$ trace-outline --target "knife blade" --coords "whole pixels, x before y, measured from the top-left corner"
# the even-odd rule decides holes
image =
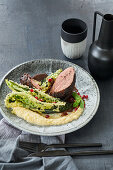
[[[30,157],[47,157],[62,156],[86,156],[101,155],[106,155],[113,154],[113,150],[96,150],[82,151],[70,152],[63,150],[56,150],[52,151],[45,151],[41,152],[33,153],[27,156]]]

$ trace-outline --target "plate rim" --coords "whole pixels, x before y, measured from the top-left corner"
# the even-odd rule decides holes
[[[84,121],[80,124],[76,128],[74,127],[70,129],[65,131],[65,130],[63,131],[53,133],[55,134],[47,133],[39,132],[35,132],[31,130],[21,128],[19,125],[17,125],[12,121],[8,118],[7,117],[1,108],[0,106],[0,111],[2,115],[8,122],[9,123],[16,128],[29,133],[37,135],[49,136],[53,136],[67,134],[75,131],[82,128],[83,127],[87,124],[88,124],[91,119],[93,118],[97,111],[99,106],[100,100],[100,92],[97,84],[93,77],[84,69],[78,65],[74,63],[72,63],[68,61],[56,59],[35,59],[33,60],[29,60],[19,64],[15,66],[6,73],[0,81],[0,89],[1,91],[1,86],[4,81],[5,77],[12,71],[20,66],[31,62],[40,61],[46,61],[51,60],[49,61],[63,62],[65,63],[74,65],[76,68],[76,66],[78,67],[87,73],[90,77],[95,85],[95,86],[97,93],[97,99],[96,106],[92,112],[92,114]],[[35,124],[34,126],[36,126]],[[59,126],[61,126],[60,124]]]

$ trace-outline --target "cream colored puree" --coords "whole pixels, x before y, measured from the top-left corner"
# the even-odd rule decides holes
[[[49,118],[45,118],[45,114],[40,114],[36,112],[30,110],[22,107],[14,107],[12,111],[12,113],[13,113],[19,117],[23,119],[32,124],[43,126],[43,125],[47,126],[52,125],[60,125],[68,123],[79,118],[83,112],[84,109],[80,108],[80,107],[75,111],[73,110],[72,112],[68,112],[67,111],[68,115],[61,116],[62,113],[58,113],[50,114],[50,117]]]

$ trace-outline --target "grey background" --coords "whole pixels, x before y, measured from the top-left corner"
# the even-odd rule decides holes
[[[22,62],[34,59],[51,58],[57,59],[68,60],[63,55],[61,50],[60,41],[60,35],[61,23],[66,19],[72,17],[83,19],[87,23],[88,27],[88,40],[86,52],[82,58],[77,60],[71,60],[72,62],[77,64],[82,67],[88,71],[87,60],[87,55],[89,47],[91,43],[92,34],[93,14],[96,9],[103,13],[113,13],[113,0],[0,0],[0,80],[4,75],[5,73],[18,64],[22,63]],[[109,149],[113,149],[113,85],[113,79],[109,80],[103,81],[98,80],[97,83],[99,87],[101,95],[101,99],[100,106],[94,118],[90,122],[90,123],[83,128],[75,132],[66,135],[66,142],[103,142],[103,148]],[[113,155],[109,156],[105,156],[81,157],[74,158],[75,162],[80,170],[109,170],[113,169]],[[99,28],[101,19],[99,17],[97,27],[97,36]],[[0,118],[2,118],[1,114]]]

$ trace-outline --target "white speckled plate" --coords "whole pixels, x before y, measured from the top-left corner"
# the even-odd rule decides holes
[[[43,60],[36,60],[23,63],[17,66],[11,70],[5,75],[1,81],[0,86],[0,111],[4,118],[10,123],[19,129],[20,129],[27,132],[38,135],[52,136],[65,134],[70,132],[75,131],[86,125],[93,117],[98,109],[100,98],[99,90],[97,85],[95,81],[90,74],[83,69],[77,65],[73,64],[72,63],[60,60],[45,59]],[[7,86],[4,81],[6,78],[12,80],[19,82],[20,78],[23,73],[29,73],[31,76],[38,73],[44,73],[46,72],[48,74],[55,71],[60,68],[64,69],[71,66],[74,67],[76,71],[76,86],[81,94],[81,95],[86,94],[88,95],[88,100],[86,101],[86,105],[85,109],[83,113],[78,120],[75,120],[67,124],[56,126],[38,126],[30,124],[23,120],[19,118],[15,115],[11,113],[9,109],[6,108],[4,104],[4,100],[6,96],[10,91],[10,90]]]

